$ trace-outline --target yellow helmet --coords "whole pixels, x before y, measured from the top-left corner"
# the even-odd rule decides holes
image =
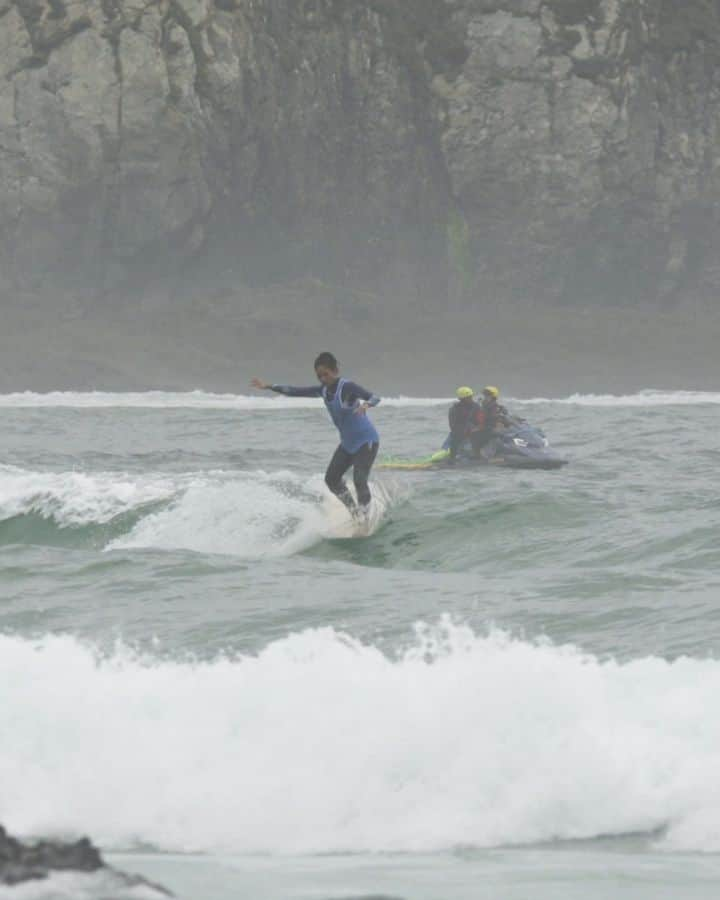
[[[464,399],[471,398],[475,395],[473,389],[467,386],[462,386],[457,389],[456,394],[459,399]]]
[[[486,386],[483,390],[483,394],[488,394],[496,399],[499,397],[499,391],[497,387],[491,386]]]

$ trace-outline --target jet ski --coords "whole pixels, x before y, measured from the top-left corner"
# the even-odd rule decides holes
[[[511,468],[556,469],[566,465],[568,461],[551,448],[547,438],[542,430],[525,422],[516,422],[498,433],[483,447],[479,458],[473,456],[469,441],[462,445],[458,452],[456,464],[474,465],[483,464],[507,466]]]
[[[501,466],[509,468],[532,469],[559,469],[569,462],[551,448],[548,440],[542,430],[523,421],[517,421],[496,434],[482,449],[480,456],[474,456],[469,440],[462,444],[458,450],[455,463],[450,463],[449,436],[442,449],[431,455],[417,460],[390,459],[379,463],[379,468],[392,469],[426,469],[489,466]]]

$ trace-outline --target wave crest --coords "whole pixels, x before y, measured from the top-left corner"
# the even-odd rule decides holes
[[[0,395],[0,408],[59,408],[192,409],[222,409],[256,411],[320,408],[321,401],[307,398],[289,398],[278,395],[266,396],[217,393],[195,390],[184,392],[150,391],[142,392],[59,392],[38,393],[26,391]],[[600,394],[575,394],[562,398],[541,397],[527,398],[507,398],[509,402],[532,405],[553,404],[595,407],[641,407],[687,405],[720,405],[720,393],[711,391],[649,390],[624,395]],[[440,406],[452,403],[454,398],[401,396],[383,397],[382,406],[395,408]]]
[[[331,628],[303,631],[271,643],[254,656],[171,662],[138,657],[122,647],[105,660],[70,637],[48,637],[36,643],[0,635],[0,818],[16,832],[89,831],[107,846],[120,847],[144,841],[166,850],[227,852],[423,851],[466,845],[482,847],[667,829],[666,845],[695,850],[720,850],[720,789],[718,777],[720,661],[646,658],[621,664],[546,643],[529,643],[497,633],[482,637],[445,619],[435,626],[418,625],[414,640],[392,656]]]

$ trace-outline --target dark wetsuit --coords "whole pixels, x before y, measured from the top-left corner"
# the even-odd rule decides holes
[[[477,443],[485,425],[485,415],[481,406],[476,401],[458,401],[450,408],[448,416],[450,429],[450,459],[455,460],[459,448],[465,440],[470,439],[474,454],[482,445]]]
[[[491,443],[496,434],[496,430],[498,423],[506,426],[510,424],[511,419],[510,415],[505,407],[495,401],[488,402],[486,401],[482,403],[483,424],[481,428],[476,434],[473,443],[473,450],[476,456],[480,455],[487,455],[491,448],[488,447],[484,454],[479,453],[481,450]]]
[[[380,403],[380,398],[353,382],[341,378],[332,386],[315,385],[308,387],[295,387],[283,385],[272,385],[271,390],[289,397],[317,397],[323,399],[327,409],[340,434],[341,440],[326,471],[325,480],[328,487],[351,511],[355,511],[355,503],[342,477],[351,466],[359,504],[364,507],[369,504],[371,496],[368,484],[368,477],[378,451],[379,437],[375,427],[366,415],[356,414],[355,409],[360,402],[367,402],[371,408]]]
[[[495,430],[497,424],[508,425],[511,419],[510,415],[505,407],[495,401],[491,402],[483,402],[482,407],[484,415],[484,428],[488,433],[489,437]]]

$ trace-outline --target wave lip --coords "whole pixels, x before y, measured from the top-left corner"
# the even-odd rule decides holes
[[[601,660],[571,647],[514,640],[503,634],[478,635],[445,619],[435,626],[417,625],[415,639],[392,656],[330,628],[304,631],[269,644],[256,655],[170,662],[138,657],[121,647],[106,660],[70,637],[47,637],[37,643],[0,635],[0,818],[17,833],[90,832],[106,847],[126,847],[144,843],[169,851],[302,853],[344,851],[432,851],[461,846],[486,847],[666,830],[664,845],[672,849],[720,851],[719,713],[720,661],[646,658],[624,663]]]
[[[177,486],[175,480],[168,475],[142,476],[113,472],[84,473],[80,472],[38,472],[0,464],[0,521],[18,516],[35,514],[55,522],[61,527],[75,527],[93,524],[105,524],[123,513],[172,498]]]
[[[349,518],[345,508],[325,489],[321,475],[306,478],[289,471],[264,472],[218,470],[177,474],[133,474],[114,472],[38,472],[0,465],[0,524],[37,516],[63,530],[113,524],[114,537],[106,546],[106,550],[151,549],[216,553],[254,559],[295,555],[323,539],[334,536]],[[386,511],[401,497],[399,487],[378,481],[373,484],[373,493]],[[15,542],[18,538],[18,529],[10,525],[4,537]],[[106,528],[103,533],[104,542],[110,536]]]
[[[256,472],[217,475],[213,478],[197,479],[178,495],[170,505],[141,519],[129,533],[112,541],[107,550],[147,549],[186,550],[204,553],[222,553],[249,558],[288,556],[306,549],[322,537],[325,521],[321,481],[317,475],[308,486],[297,476],[289,472],[272,473]]]
[[[262,396],[209,392],[196,390],[183,392],[154,391],[138,392],[20,392],[0,394],[0,408],[147,409],[222,409],[258,411],[319,408],[322,401],[305,398],[288,398],[280,395]],[[532,405],[549,404],[596,407],[642,407],[688,405],[720,405],[720,392],[679,390],[675,391],[648,389],[636,393],[623,395],[603,394],[573,394],[567,397],[508,398],[509,402]],[[449,397],[415,397],[400,395],[382,398],[382,406],[398,408],[442,406],[454,401]]]
[[[0,394],[0,408],[65,408],[88,409],[118,408],[133,409],[206,409],[265,410],[320,408],[322,401],[310,398],[290,398],[279,395],[259,396],[209,392],[195,390],[186,392],[149,391],[145,392],[50,392],[46,393],[22,392]],[[446,404],[448,400],[440,398],[397,397],[383,397],[381,405],[393,407],[429,406]]]
[[[325,538],[336,536],[349,521],[348,513],[338,500],[332,497],[324,487],[321,476],[317,475],[307,480],[288,471],[270,473],[261,472],[226,474],[224,478],[194,483],[167,507],[140,520],[128,535],[114,539],[108,546],[108,551],[147,548],[226,554],[254,559],[289,556],[302,552]],[[401,497],[399,489],[375,481],[372,494],[385,512]]]
[[[531,405],[552,404],[593,407],[643,407],[720,405],[720,392],[698,391],[665,391],[648,389],[630,395],[618,395],[574,394],[564,398],[550,398],[540,397],[524,399],[515,399],[514,402]]]

